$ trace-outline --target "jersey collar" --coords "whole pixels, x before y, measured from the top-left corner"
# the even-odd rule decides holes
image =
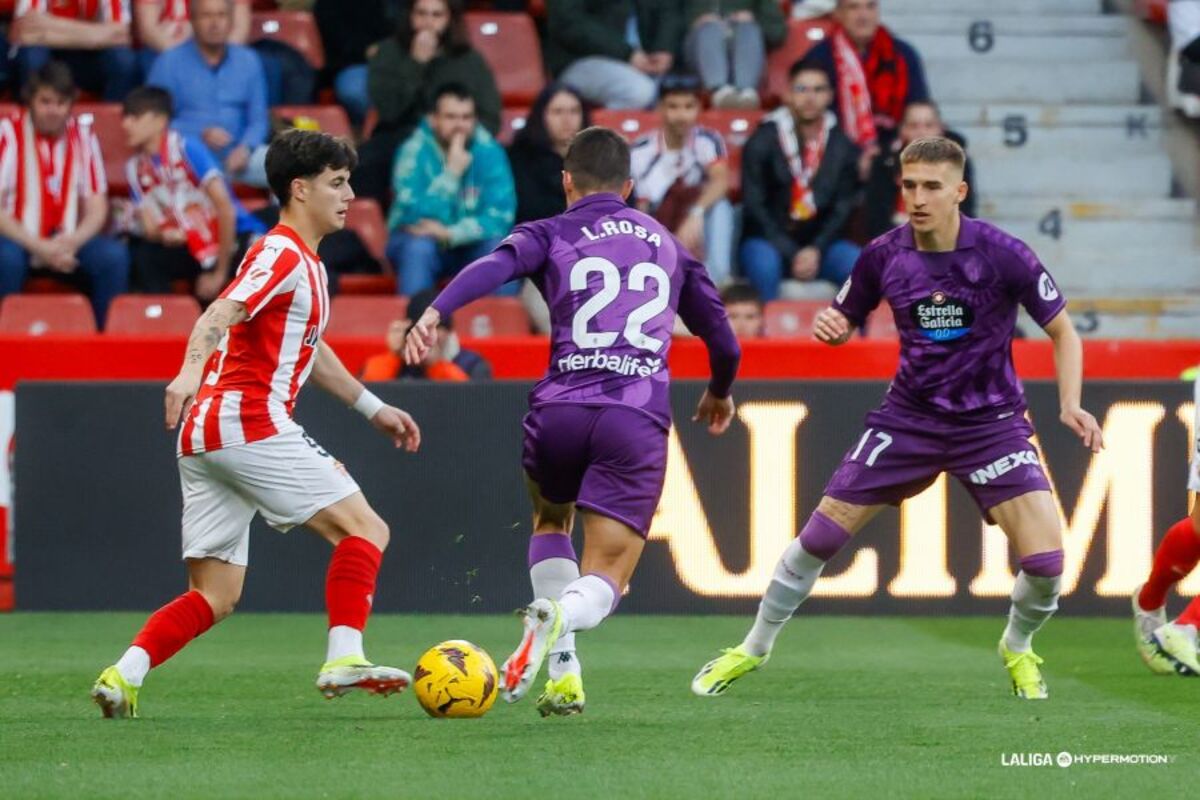
[[[608,192],[600,192],[602,193],[590,194],[573,203],[569,210],[576,210],[584,208],[594,204],[613,202],[617,203],[624,207],[626,203],[619,194]]]
[[[964,215],[960,214],[960,229],[954,251],[974,248],[978,234],[978,223],[973,219]],[[905,223],[900,232],[898,242],[900,246],[913,250],[917,250],[913,230],[910,223]]]

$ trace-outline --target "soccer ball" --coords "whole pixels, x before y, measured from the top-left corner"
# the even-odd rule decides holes
[[[448,640],[432,647],[420,657],[413,675],[415,694],[421,706],[430,716],[442,718],[480,717],[490,709],[496,699],[498,680],[494,662],[485,650],[465,640]]]

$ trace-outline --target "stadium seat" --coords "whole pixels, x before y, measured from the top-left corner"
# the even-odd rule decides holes
[[[518,298],[508,297],[486,297],[473,302],[453,314],[453,322],[456,333],[465,338],[485,338],[495,336],[521,336],[530,334],[531,324],[527,313]]]
[[[655,111],[599,109],[592,112],[592,125],[607,127],[620,133],[631,142],[648,132],[659,127],[659,114]]]
[[[829,17],[804,20],[788,20],[788,36],[782,45],[769,53],[766,70],[766,96],[771,103],[779,101],[787,90],[788,72],[792,65],[833,31],[835,25]]]
[[[137,295],[125,294],[117,297],[110,306],[105,333],[132,336],[185,336],[189,334],[200,315],[200,306],[194,297],[177,295]]]
[[[80,102],[75,105],[74,112],[81,123],[90,124],[99,140],[105,164],[105,169],[111,195],[123,196],[128,194],[129,189],[126,171],[126,163],[135,152],[128,146],[125,133],[122,126],[122,108],[120,104],[110,103]]]
[[[256,11],[252,16],[250,42],[266,39],[276,40],[297,50],[314,69],[321,70],[325,64],[325,54],[320,34],[312,14],[306,11]]]
[[[370,337],[382,340],[391,322],[395,320],[404,318],[408,304],[408,298],[400,296],[352,296],[339,295],[332,299],[330,322],[324,335],[331,337]]]
[[[45,334],[93,334],[97,331],[95,321],[90,303],[84,295],[75,293],[41,295],[13,294],[0,301],[0,333],[39,336]]]
[[[819,300],[775,300],[766,304],[764,317],[766,336],[774,338],[806,338],[811,336],[816,315],[828,306],[827,302]]]
[[[497,137],[501,144],[506,146],[510,145],[519,131],[524,128],[529,111],[529,107],[506,107],[502,109],[500,130]]]
[[[306,118],[315,122],[320,131],[341,137],[353,138],[351,123],[344,109],[337,105],[281,105],[272,107],[271,112],[273,117],[291,122],[295,126],[295,120]]]
[[[1136,14],[1141,18],[1154,24],[1165,25],[1167,20],[1167,8],[1169,0],[1135,0],[1134,6]]]
[[[730,149],[742,147],[758,126],[765,112],[757,110],[725,109],[710,109],[702,112],[699,118],[700,124],[716,131],[722,135]]]
[[[477,11],[466,12],[465,19],[471,44],[485,58],[492,70],[504,105],[530,105],[546,83],[540,43],[535,25],[529,14]]]
[[[373,257],[386,267],[387,263],[385,252],[388,235],[385,219],[377,201],[370,198],[355,198],[350,204],[346,220],[346,228],[356,232],[362,240],[364,245]]]
[[[342,274],[337,277],[337,290],[339,294],[350,295],[394,295],[397,288],[395,276],[391,274],[351,274]]]
[[[894,340],[898,338],[898,334],[893,313],[889,305],[882,304],[869,315],[866,322],[864,334],[868,339],[885,339]]]

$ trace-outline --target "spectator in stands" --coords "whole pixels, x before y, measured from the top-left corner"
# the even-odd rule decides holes
[[[888,145],[895,134],[904,108],[913,101],[930,99],[920,55],[910,44],[896,37],[881,23],[879,0],[838,0],[834,15],[838,26],[832,35],[813,48],[807,57],[823,67],[835,88],[836,97],[833,107],[845,134],[864,151],[859,174],[865,179],[871,160]]]
[[[504,150],[488,132],[477,124],[474,101],[465,85],[446,84],[437,93],[432,114],[399,149],[393,169],[394,200],[389,217],[388,259],[399,269],[398,292],[411,297],[493,250],[513,226],[516,202],[512,175]],[[520,286],[512,283],[504,293],[515,294]]]
[[[638,139],[631,148],[631,174],[634,180],[634,204],[670,228],[693,255],[705,261],[714,284],[723,285],[731,278],[734,219],[733,207],[728,200],[729,174],[726,145],[720,134],[697,123],[701,107],[701,82],[691,75],[671,75],[663,81],[658,105],[662,126]]]
[[[779,0],[683,0],[684,19],[689,31],[684,46],[685,57],[689,68],[701,76],[705,89],[711,92],[711,104],[718,108],[759,108],[758,88],[766,63],[766,50],[782,44],[788,33]]]
[[[191,0],[133,0],[134,28],[140,47],[138,53],[142,74],[148,75],[159,54],[188,40],[192,35],[189,7]],[[234,0],[233,19],[229,40],[234,43],[245,44],[249,37],[251,21],[251,0]]]
[[[850,274],[860,248],[840,237],[856,203],[858,149],[845,135],[828,109],[833,91],[826,73],[817,65],[802,59],[792,66],[784,105],[767,115],[747,143],[743,152],[743,239],[739,255],[744,274],[767,302],[779,296],[781,280],[787,277],[806,282],[819,278],[839,284]]]
[[[267,186],[264,167],[269,122],[266,82],[260,58],[252,49],[230,41],[233,22],[232,0],[191,0],[192,38],[162,53],[155,62],[146,83],[166,89],[175,100],[175,128],[185,136],[201,140],[221,164],[228,178],[261,187]]]
[[[134,238],[130,241],[134,287],[148,293],[170,293],[173,281],[184,279],[194,284],[195,295],[204,303],[216,298],[230,277],[231,269],[254,236],[265,233],[265,226],[248,213],[231,193],[220,170],[205,145],[170,128],[173,101],[169,93],[159,87],[142,87],[130,93],[123,104],[123,125],[129,146],[137,153],[127,163],[127,175],[135,211]]]
[[[89,2],[60,2],[56,0],[23,0],[16,5],[10,37],[17,50],[15,60],[18,81],[24,86],[36,71],[53,59],[67,64],[72,71],[76,84],[111,101],[119,101],[138,84],[140,75],[137,57],[132,49],[129,0],[93,0]]]
[[[453,328],[452,318],[440,320],[437,340],[421,364],[409,365],[404,363],[403,354],[405,336],[409,328],[424,312],[436,297],[438,290],[430,288],[411,297],[406,313],[406,319],[393,320],[386,333],[387,352],[367,358],[360,376],[363,381],[389,381],[399,379],[411,379],[456,382],[490,380],[492,376],[491,366],[479,353],[462,348]]]
[[[0,120],[0,298],[20,291],[31,268],[73,279],[82,279],[89,291],[97,323],[102,328],[111,299],[128,289],[129,257],[127,249],[120,241],[101,235],[108,216],[107,186],[101,149],[93,131],[71,114],[77,90],[68,65],[52,60],[33,73],[23,89],[24,108],[19,114]]]
[[[395,29],[399,9],[397,0],[358,0],[348,3],[343,0],[316,0],[313,12],[324,46],[326,64],[325,69],[325,81],[332,84],[338,102],[345,107],[352,121],[357,125],[362,122],[370,106],[367,60],[376,52],[378,43],[384,36],[382,32]]]
[[[721,298],[726,310],[728,319],[736,337],[742,341],[765,337],[764,303],[758,292],[748,283],[738,282],[726,286],[721,293]]]
[[[360,163],[351,180],[358,195],[373,197],[386,209],[390,202],[388,176],[398,145],[409,136],[432,107],[433,100],[442,87],[451,83],[467,87],[474,99],[477,119],[494,136],[500,130],[501,98],[490,68],[480,53],[471,47],[465,22],[462,0],[413,0],[409,13],[400,16],[395,35],[381,42],[368,64],[368,91],[371,103],[378,113],[378,121],[370,140],[360,149]]]
[[[945,128],[937,105],[931,99],[910,103],[904,111],[898,135],[883,153],[875,158],[866,187],[864,202],[865,227],[868,237],[872,239],[907,221],[899,189],[900,165],[899,154],[903,148],[916,139],[937,136],[944,136],[953,140],[966,150],[966,140],[961,134]],[[960,212],[971,217],[977,216],[974,189],[973,159],[968,158],[963,177],[970,188],[967,197],[959,206]]]
[[[547,21],[544,59],[550,71],[562,81],[576,87],[588,101],[611,108],[648,108],[655,101],[658,79],[670,71],[682,38],[682,21],[678,0],[546,0]]]
[[[591,123],[582,98],[574,89],[564,83],[552,82],[541,91],[527,116],[525,126],[516,134],[513,144],[507,149],[514,180],[517,199],[516,223],[546,218],[562,213],[567,206],[562,184],[563,158],[573,136]]]

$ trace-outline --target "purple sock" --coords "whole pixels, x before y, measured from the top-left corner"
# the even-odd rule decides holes
[[[1064,554],[1062,548],[1022,557],[1020,561],[1020,567],[1022,571],[1031,576],[1050,578],[1062,575]]]
[[[850,534],[834,521],[819,511],[814,511],[799,535],[801,545],[806,552],[823,561],[827,561],[835,555],[850,539]]]
[[[530,539],[528,553],[528,566],[531,568],[539,562],[554,558],[568,559],[577,563],[578,559],[574,550],[570,536],[566,533],[556,532],[555,533],[535,534]]]

